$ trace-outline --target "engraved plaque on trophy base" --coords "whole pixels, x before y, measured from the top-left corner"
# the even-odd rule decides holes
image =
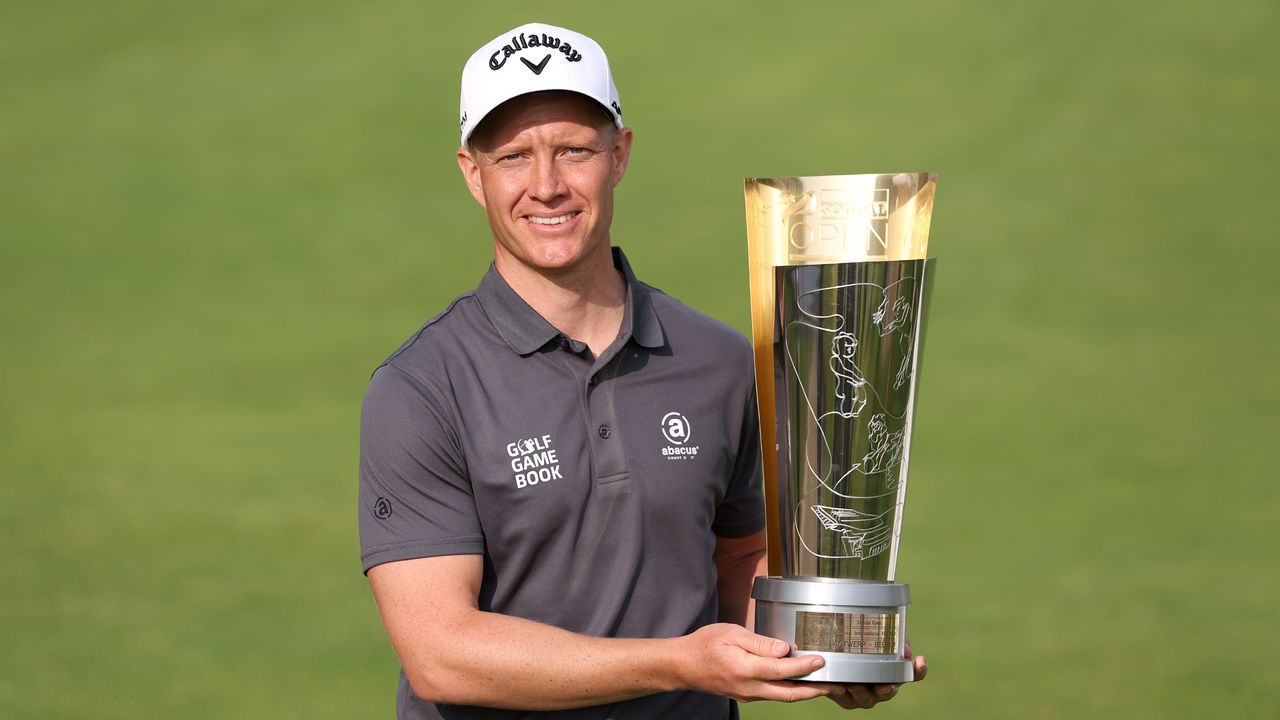
[[[784,640],[796,648],[797,654],[822,656],[826,662],[821,669],[796,679],[811,681],[847,683],[900,683],[913,681],[913,662],[904,658],[906,630],[905,609],[910,602],[908,585],[873,581],[835,581],[821,578],[795,579],[762,577],[756,579],[752,594],[756,601],[756,633]]]

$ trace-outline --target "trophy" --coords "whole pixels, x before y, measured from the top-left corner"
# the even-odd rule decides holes
[[[925,316],[935,262],[925,256],[937,175],[922,173],[747,179],[745,184],[756,383],[760,417],[767,514],[769,576],[755,579],[756,632],[790,642],[800,653],[822,655],[824,667],[799,679],[843,683],[899,683],[913,680],[912,663],[904,658],[909,588],[895,579]]]

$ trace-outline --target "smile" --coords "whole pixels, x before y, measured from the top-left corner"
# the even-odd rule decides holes
[[[569,213],[552,217],[527,216],[527,219],[534,224],[545,225],[558,225],[567,222],[577,215],[577,213]]]

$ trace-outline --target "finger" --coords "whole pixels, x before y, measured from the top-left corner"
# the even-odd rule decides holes
[[[883,702],[892,699],[899,691],[900,686],[896,684],[880,684],[872,686],[872,692],[877,702]]]
[[[928,665],[925,656],[921,655],[914,658],[913,662],[914,676],[914,680],[918,682],[925,678],[928,670]]]
[[[844,709],[856,709],[855,700],[850,697],[846,686],[839,684],[830,684],[831,692],[827,695],[830,699]]]
[[[864,709],[873,707],[880,700],[870,686],[861,684],[844,685],[845,690],[844,694],[834,694],[829,696],[844,709]]]
[[[830,684],[824,683],[777,681],[759,683],[753,688],[752,697],[765,700],[788,703],[804,701],[824,696],[828,696],[833,692]]]
[[[826,691],[827,697],[845,709],[855,709],[859,707],[857,699],[850,696],[849,687],[843,684],[835,683],[811,683],[809,684],[822,686]]]
[[[791,651],[790,645],[784,641],[744,631],[743,636],[736,639],[739,646],[753,655],[774,658],[785,658]]]
[[[757,662],[751,669],[751,675],[764,680],[784,680],[807,675],[823,667],[825,661],[820,655],[803,655],[803,656],[783,658],[756,658]]]

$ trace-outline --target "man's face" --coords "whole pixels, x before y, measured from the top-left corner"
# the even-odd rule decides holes
[[[481,135],[473,140],[471,148],[459,148],[458,161],[472,195],[486,210],[500,265],[512,261],[544,274],[558,274],[578,267],[595,253],[608,251],[613,208],[613,191],[625,173],[632,141],[631,129],[615,130],[591,100],[571,93],[539,93],[510,100],[485,119]]]

